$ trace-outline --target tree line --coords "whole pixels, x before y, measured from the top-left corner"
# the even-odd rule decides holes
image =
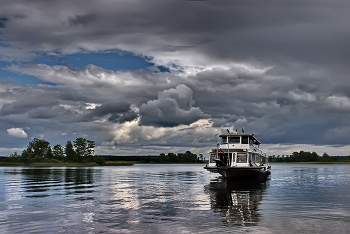
[[[52,147],[50,146],[50,142],[42,139],[35,138],[28,144],[27,148],[23,150],[21,154],[15,153],[10,155],[7,161],[28,163],[43,162],[69,162],[80,163],[95,162],[98,164],[103,164],[104,162],[103,158],[94,155],[95,142],[82,137],[78,137],[74,142],[68,140],[64,148],[61,144],[57,144]]]
[[[294,152],[290,155],[285,155],[279,156],[281,155],[275,156],[276,155],[269,156],[269,161],[272,162],[350,162],[350,156],[329,156],[326,152],[321,156],[319,156],[316,152],[312,152],[300,151],[298,152]]]
[[[85,163],[94,162],[99,165],[104,165],[108,159],[108,161],[113,161],[114,156],[102,155],[94,155],[95,142],[79,136],[74,142],[68,140],[65,146],[57,144],[51,147],[51,143],[43,139],[34,138],[23,151],[20,155],[16,152],[10,155],[10,157],[4,157],[1,161],[24,163],[26,164],[46,162],[51,163],[69,162],[70,163]],[[129,161],[134,158],[141,162],[150,163],[183,163],[204,162],[203,154],[198,156],[187,150],[185,153],[170,153],[166,154],[162,153],[158,156],[124,156],[124,161]]]
[[[174,154],[176,153],[170,153],[166,154],[162,153],[158,156],[154,157],[155,156],[151,156],[145,157],[145,162],[148,163],[187,163],[200,162],[204,162],[204,159],[202,155],[201,154],[198,158],[197,154],[194,154],[189,151],[184,152],[186,153],[180,153]]]

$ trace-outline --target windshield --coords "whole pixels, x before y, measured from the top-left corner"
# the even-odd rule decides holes
[[[234,137],[230,137],[229,139],[229,143],[240,143],[240,137],[238,136]]]

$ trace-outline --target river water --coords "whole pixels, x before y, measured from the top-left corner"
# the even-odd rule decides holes
[[[272,174],[268,180],[259,182],[245,181],[227,184],[216,174],[207,172],[201,164],[187,165],[171,165],[137,164],[131,167],[56,168],[0,167],[0,233],[171,233],[350,233],[350,165],[318,165],[272,164]]]

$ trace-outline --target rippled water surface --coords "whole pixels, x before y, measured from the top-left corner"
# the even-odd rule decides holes
[[[0,233],[170,233],[338,233],[350,233],[350,165],[319,165],[273,164],[270,180],[260,182],[244,181],[227,184],[218,176],[203,169],[203,165],[154,165],[138,164],[131,167],[58,168],[0,167]]]

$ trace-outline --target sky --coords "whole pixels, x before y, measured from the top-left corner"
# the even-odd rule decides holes
[[[244,129],[246,133],[253,133],[262,144],[261,149],[269,155],[288,155],[295,151],[314,151],[321,155],[326,152],[330,155],[350,155],[350,25],[350,2],[343,0],[238,0],[234,1],[224,0],[191,1],[187,0],[60,0],[0,0],[0,155],[8,155],[15,152],[20,153],[34,138],[45,139],[53,146],[57,144],[65,145],[68,140],[73,141],[80,136],[96,142],[95,153],[117,155],[157,155],[161,153],[180,153],[189,150],[194,153],[208,155],[209,150],[216,147],[216,142],[220,133]]]

